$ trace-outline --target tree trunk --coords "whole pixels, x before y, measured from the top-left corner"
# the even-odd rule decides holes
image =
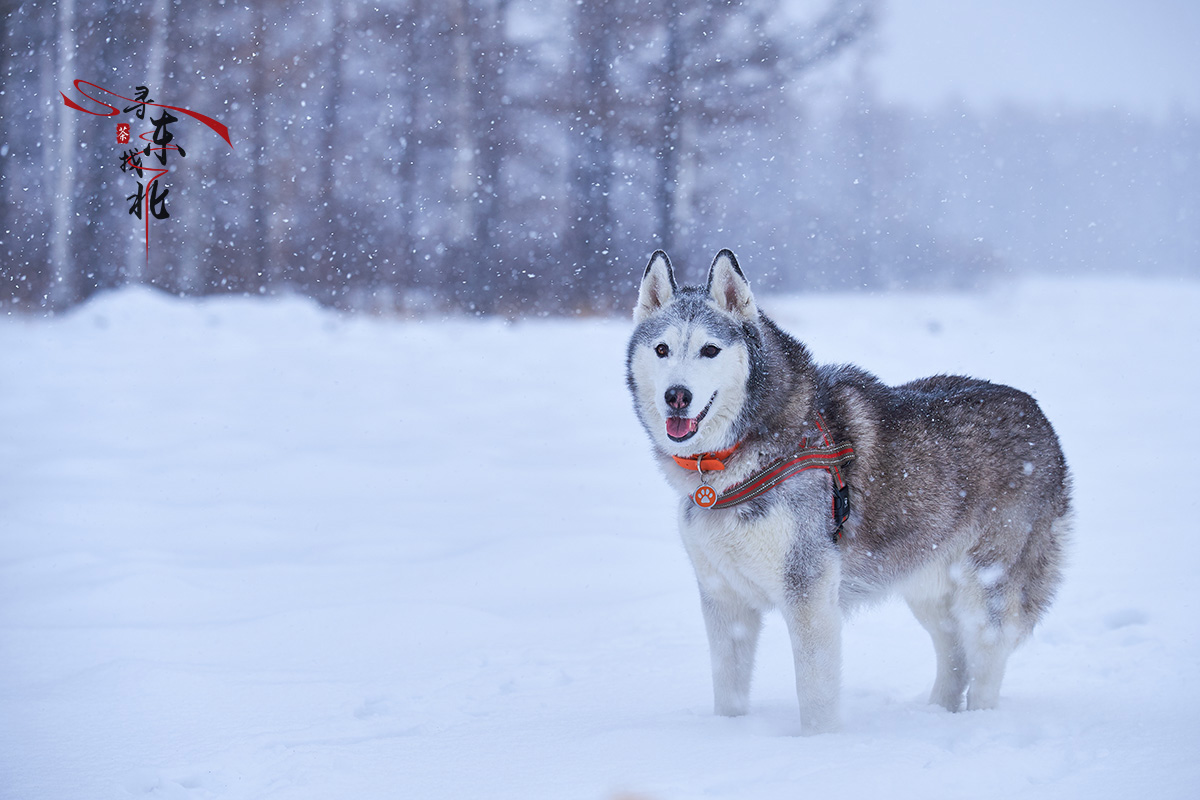
[[[503,117],[505,38],[504,33],[508,0],[498,0],[493,4],[463,0],[464,25],[470,62],[470,90],[468,100],[468,125],[470,130],[474,178],[471,205],[473,238],[468,249],[467,292],[476,312],[490,313],[495,310],[498,296],[502,291],[502,260],[497,233],[497,224],[502,205]]]
[[[249,288],[260,288],[277,289],[282,277],[278,268],[272,265],[270,257],[270,227],[268,219],[268,199],[271,195],[266,167],[267,153],[267,137],[261,134],[256,136],[251,176],[252,192],[249,208],[252,217],[251,254],[252,273],[245,285]],[[260,2],[253,36],[250,87],[254,122],[260,125],[266,123],[265,117],[270,106],[266,99],[266,80],[269,62],[267,56],[267,2]]]
[[[77,276],[71,250],[72,218],[75,174],[74,163],[78,148],[76,137],[78,112],[59,102],[58,108],[57,148],[46,148],[48,158],[57,150],[57,163],[50,163],[46,174],[56,175],[54,194],[52,198],[52,216],[50,250],[51,282],[47,292],[47,303],[54,309],[66,308],[78,300]],[[57,22],[58,86],[73,87],[75,62],[74,58],[75,40],[74,34],[75,18],[74,0],[59,0]]]
[[[330,0],[330,38],[327,83],[325,88],[323,125],[318,156],[320,167],[319,190],[323,217],[318,227],[321,239],[314,244],[321,257],[317,267],[317,278],[321,283],[316,295],[332,303],[342,289],[340,264],[345,262],[346,254],[342,245],[344,218],[341,214],[337,191],[336,148],[338,133],[338,118],[343,92],[343,57],[345,46],[346,25],[342,0]]]
[[[657,199],[659,218],[658,246],[669,253],[676,243],[676,192],[678,184],[680,158],[682,113],[681,39],[682,35],[680,11],[676,2],[669,2],[666,23],[666,52],[662,73],[662,100],[659,131],[661,143],[658,155],[658,186]]]
[[[416,212],[418,204],[417,159],[418,136],[424,120],[421,112],[422,94],[422,83],[419,67],[425,40],[421,33],[425,18],[424,0],[410,0],[408,11],[403,22],[402,57],[407,59],[405,82],[405,116],[401,139],[402,147],[397,176],[401,194],[400,221],[397,273],[394,283],[399,294],[416,283],[419,270],[417,258]]]
[[[148,16],[149,32],[146,43],[146,72],[140,79],[149,90],[149,99],[175,105],[165,96],[169,93],[164,85],[165,64],[167,57],[169,30],[172,7],[170,0],[156,0]],[[178,282],[178,275],[173,282],[168,280],[163,263],[171,249],[165,248],[152,248],[148,253],[144,234],[130,238],[125,260],[125,280],[132,284],[146,282],[164,286]],[[121,88],[132,90],[131,86],[113,89],[121,94]],[[148,107],[146,111],[148,120],[152,110]],[[135,138],[141,131],[135,130],[133,134]],[[169,178],[165,178],[161,183],[166,184]],[[155,228],[152,219],[150,227]],[[156,233],[152,229],[151,238]]]
[[[8,188],[10,184],[8,164],[11,156],[7,135],[0,146],[0,258],[6,263],[10,262],[12,253],[11,240],[12,234],[9,228],[9,217],[10,199],[8,195]],[[11,47],[8,40],[10,18],[17,8],[16,1],[0,2],[0,83],[7,87],[13,85],[9,71]],[[5,92],[0,98],[0,131],[8,130],[7,106],[10,92]],[[0,286],[0,293],[7,289],[17,295],[17,286]],[[0,294],[0,301],[4,296]]]
[[[613,267],[613,217],[610,201],[614,168],[613,113],[615,104],[611,71],[616,49],[615,34],[610,15],[602,4],[585,3],[578,6],[577,17],[579,49],[583,59],[575,93],[577,99],[574,115],[574,161],[572,173],[572,194],[575,204],[572,216],[571,258],[575,261],[574,284],[568,294],[573,304],[585,303],[604,306],[612,299],[611,283]]]

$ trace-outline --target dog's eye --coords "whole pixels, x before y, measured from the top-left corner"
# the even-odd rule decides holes
[[[670,352],[670,348],[664,343],[659,343],[655,348],[655,352],[658,357],[664,358],[668,356]]]
[[[706,358],[713,358],[720,353],[721,349],[715,345],[712,344],[708,344],[701,348],[700,355]]]

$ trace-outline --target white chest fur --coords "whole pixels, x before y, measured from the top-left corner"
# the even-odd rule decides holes
[[[780,605],[784,599],[784,571],[789,551],[795,543],[796,524],[785,507],[775,507],[765,515],[745,520],[733,511],[697,510],[688,515],[688,506],[693,502],[688,497],[681,506],[680,527],[683,541],[703,590],[715,598],[733,594],[744,603],[761,610],[766,610]]]

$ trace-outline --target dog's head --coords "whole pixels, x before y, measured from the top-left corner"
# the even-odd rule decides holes
[[[748,381],[751,373],[752,345],[757,339],[758,310],[749,286],[732,252],[723,249],[712,262],[706,287],[677,287],[670,261],[663,251],[654,253],[644,273],[634,314],[635,329],[629,345],[627,378],[640,419],[658,447],[671,456],[719,451],[734,446],[740,437],[738,424],[746,405]]]

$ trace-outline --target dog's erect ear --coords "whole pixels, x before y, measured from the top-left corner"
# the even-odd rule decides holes
[[[716,256],[710,268],[707,288],[713,300],[719,308],[740,317],[753,320],[757,318],[758,312],[752,293],[733,253],[727,249],[723,249]]]
[[[652,256],[644,273],[640,287],[638,301],[634,311],[634,322],[639,323],[669,302],[675,291],[676,285],[670,261],[665,252],[658,250]]]

